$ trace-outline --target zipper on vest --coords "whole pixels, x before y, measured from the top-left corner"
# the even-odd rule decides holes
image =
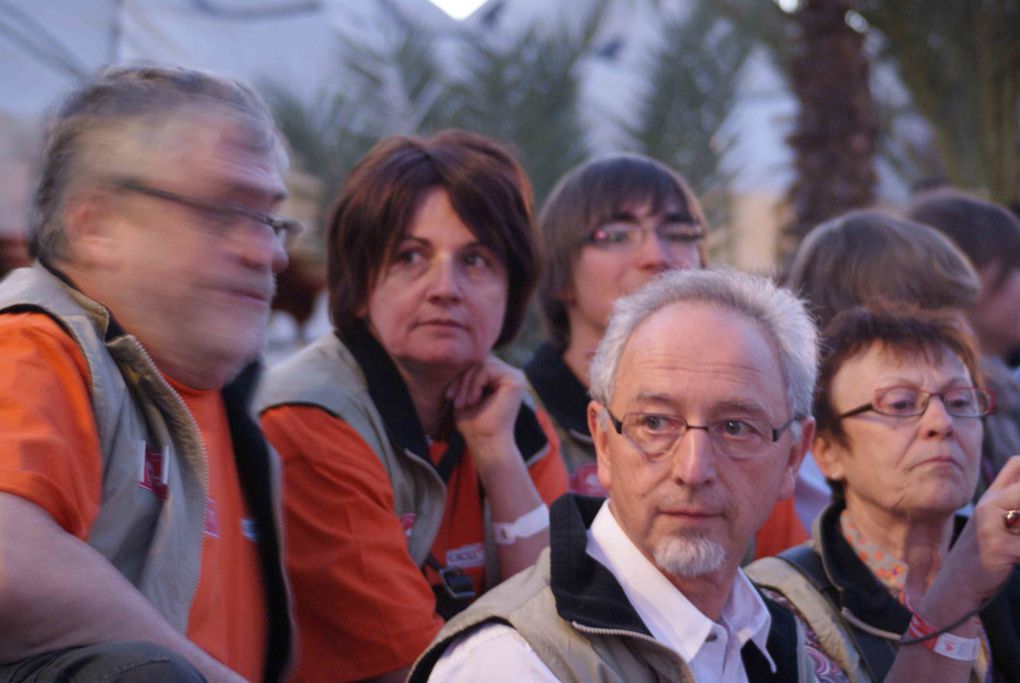
[[[201,501],[203,538],[205,531],[205,518],[210,485],[209,480],[208,451],[197,422],[178,393],[166,380],[156,365],[152,357],[136,337],[132,335],[126,335],[122,338],[127,340],[147,364],[151,377],[179,403],[178,409],[183,408],[183,414],[187,423],[196,439],[203,465],[202,470],[202,480],[204,500]],[[200,541],[199,546],[198,565],[195,584],[188,603],[187,613],[189,620],[192,611],[202,576],[203,566],[201,550],[204,541]]]
[[[594,635],[628,637],[640,640],[652,645],[668,657],[679,661],[683,667],[689,668],[689,664],[676,652],[651,636],[634,631],[625,629],[613,629],[587,626],[576,621],[572,621],[571,625],[578,631]]]
[[[624,629],[612,629],[588,626],[575,621],[570,623],[574,628],[580,631],[596,635],[621,636],[625,636],[635,638],[649,642],[675,655],[673,651],[652,637],[635,631]]]

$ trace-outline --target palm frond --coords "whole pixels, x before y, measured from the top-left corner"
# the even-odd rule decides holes
[[[754,45],[754,40],[707,4],[700,4],[689,17],[670,19],[664,26],[662,45],[651,52],[644,97],[633,121],[623,123],[624,131],[635,149],[677,168],[688,180],[705,205],[710,221],[722,237],[717,244],[725,251],[725,228],[729,215],[731,173],[726,171],[723,163],[734,142],[732,135],[725,131],[725,123],[734,107],[741,69]]]

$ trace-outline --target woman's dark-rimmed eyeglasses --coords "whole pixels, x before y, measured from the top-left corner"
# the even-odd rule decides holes
[[[948,414],[955,417],[977,418],[995,412],[994,394],[991,390],[974,387],[959,387],[947,389],[941,392],[930,392],[915,386],[903,385],[880,388],[875,390],[872,402],[864,404],[835,416],[835,421],[870,411],[886,416],[904,418],[920,416],[924,414],[932,397],[939,398]]]

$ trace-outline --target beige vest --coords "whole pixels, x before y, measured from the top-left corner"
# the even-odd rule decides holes
[[[515,576],[481,597],[470,609],[460,614],[446,624],[428,649],[415,664],[409,682],[426,681],[437,659],[454,639],[488,622],[506,622],[520,633],[541,660],[560,681],[580,683],[600,682],[609,683],[695,683],[694,675],[681,657],[649,636],[632,632],[592,628],[568,623],[558,615],[550,585],[549,549],[545,549],[534,567]]]
[[[843,626],[841,617],[835,612],[821,593],[813,587],[807,578],[787,562],[776,557],[766,557],[758,560],[745,568],[745,574],[760,587],[780,593],[792,603],[808,625],[815,633],[823,650],[846,674],[851,683],[872,683],[871,678],[863,664],[860,655]]]
[[[304,404],[317,406],[340,418],[356,431],[381,461],[392,485],[396,515],[414,514],[415,522],[408,537],[410,555],[419,566],[425,562],[442,522],[446,497],[446,487],[427,456],[398,446],[388,435],[383,418],[370,396],[365,376],[353,355],[334,334],[328,334],[269,371],[255,402],[259,414],[273,407],[289,404]],[[498,558],[486,503],[485,514],[486,585],[492,586],[499,582]],[[526,461],[529,465],[548,453],[546,447]]]
[[[796,609],[798,614],[814,632],[824,653],[844,672],[851,683],[875,683],[844,624],[843,618],[801,572],[787,562],[777,557],[766,557],[758,560],[745,568],[745,572],[759,587],[781,593]],[[983,651],[979,656],[970,676],[972,683],[983,682],[988,663]],[[816,536],[819,522],[815,520]],[[817,548],[817,544],[811,540],[812,547]]]
[[[418,565],[424,564],[441,524],[445,503],[446,487],[425,454],[417,454],[404,448],[398,453],[386,430],[383,419],[370,397],[364,375],[353,356],[334,334],[329,334],[316,341],[289,359],[269,371],[255,401],[256,410],[261,413],[273,407],[288,404],[305,404],[317,406],[342,419],[357,432],[379,458],[387,472],[392,487],[397,515],[415,514],[415,523],[408,540],[410,554]]]
[[[103,458],[103,486],[100,511],[89,531],[88,543],[110,562],[183,634],[187,631],[189,613],[199,579],[207,484],[206,457],[197,425],[178,394],[167,384],[138,340],[129,334],[105,340],[110,321],[105,307],[73,290],[39,265],[13,271],[0,285],[0,313],[35,311],[48,314],[68,332],[82,350],[88,365],[90,395]],[[162,479],[170,493],[164,503],[153,492],[138,485],[146,447],[162,459]]]

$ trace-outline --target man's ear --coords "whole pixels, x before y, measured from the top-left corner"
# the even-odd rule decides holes
[[[841,481],[845,478],[843,462],[844,449],[831,434],[819,434],[814,439],[811,449],[812,455],[816,464],[827,480]]]
[[[115,266],[118,260],[120,241],[117,237],[117,222],[121,219],[113,207],[112,200],[108,193],[96,190],[79,194],[71,198],[62,215],[64,231],[68,249],[73,256],[74,263],[80,266],[107,268]]]
[[[783,474],[779,495],[780,500],[787,499],[793,496],[795,488],[797,474],[800,466],[813,440],[815,429],[815,422],[813,418],[807,418],[801,421],[800,437],[791,446]]]
[[[609,437],[608,430],[612,428],[603,412],[601,404],[593,400],[587,406],[587,417],[589,430],[596,450],[597,464],[597,476],[599,483],[607,492],[611,491],[611,471],[609,458],[608,443]]]

